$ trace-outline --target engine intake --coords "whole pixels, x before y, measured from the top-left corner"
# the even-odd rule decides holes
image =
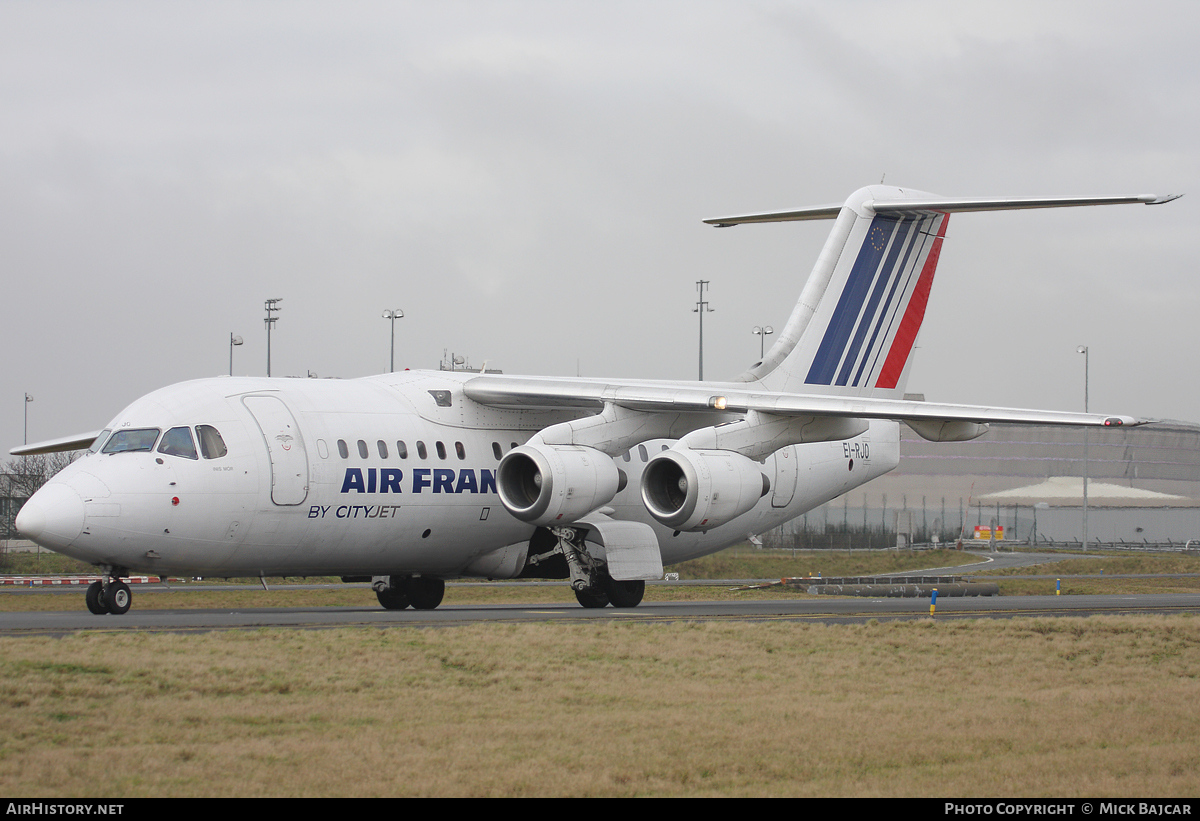
[[[673,449],[661,452],[649,460],[643,474],[641,493],[644,504],[651,515],[662,524],[680,531],[705,531],[722,525],[749,511],[770,489],[770,481],[756,462],[735,452],[718,450]]]
[[[503,457],[497,470],[497,491],[506,509],[516,518],[540,526],[571,523],[609,502],[626,486],[626,477],[616,466],[611,457],[593,448],[563,445],[551,446],[538,442],[517,447]]]

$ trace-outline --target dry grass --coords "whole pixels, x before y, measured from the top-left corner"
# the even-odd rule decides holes
[[[139,610],[160,609],[211,609],[347,607],[379,609],[378,599],[370,589],[358,586],[323,589],[290,589],[285,587],[266,590],[248,586],[243,590],[206,590],[179,585],[165,591],[134,586],[134,607]],[[447,587],[444,605],[472,605],[577,603],[567,581],[548,585],[451,585]],[[653,602],[757,600],[765,597],[812,598],[807,594],[792,589],[778,588],[767,591],[735,591],[726,585],[647,585],[644,601]],[[84,587],[77,587],[66,593],[44,592],[25,593],[0,592],[0,612],[54,612],[83,609]]]
[[[1127,595],[1150,594],[1200,594],[1200,578],[1101,579],[1061,576],[1061,595]],[[999,580],[1000,595],[1007,596],[1030,595],[1054,595],[1056,576],[1040,579]]]
[[[680,573],[680,579],[728,579],[801,577],[820,574],[825,577],[870,575],[914,571],[933,567],[954,566],[980,562],[979,558],[963,551],[949,550],[888,550],[847,552],[835,550],[808,551],[756,550],[743,545],[701,558],[669,566],[666,570]]]
[[[794,559],[790,551],[759,551],[743,546],[671,567],[685,579],[778,578],[819,573],[825,577],[896,572],[975,561],[977,557],[958,551],[877,551],[848,554],[836,551],[798,552]],[[1103,567],[1106,573],[1200,573],[1200,557],[1166,554],[1083,558],[998,572],[993,575],[1023,575],[1056,574],[1063,579],[1062,595],[1099,594],[1200,593],[1200,579],[1148,579],[1068,578],[1073,573],[1098,574]],[[288,607],[379,607],[373,592],[361,587],[335,587],[323,590],[298,590],[278,586],[285,580],[268,578],[269,591],[263,591],[256,580],[245,579],[244,591],[206,591],[179,584],[164,592],[133,587],[136,609],[192,609]],[[446,604],[525,604],[574,603],[574,597],[566,581],[549,585],[453,585],[447,588]],[[751,591],[732,591],[724,584],[708,586],[648,585],[645,601],[700,601],[804,597],[808,594],[781,587]],[[72,593],[16,594],[0,591],[0,612],[55,611],[82,609],[83,587],[72,588]],[[1000,581],[1001,595],[1053,595],[1054,578]],[[52,558],[70,563],[65,556]]]
[[[1163,574],[1200,573],[1200,555],[1176,553],[1159,554],[1151,553],[1109,553],[1098,553],[1042,564],[994,571],[984,570],[987,575],[1032,575],[1045,574],[1068,575],[1115,574]]]
[[[82,634],[62,639],[0,637],[0,793],[43,797],[439,795],[733,795],[1194,796],[1200,789],[1200,717],[1194,709],[1200,648],[1200,620],[1182,616],[892,623],[829,627],[794,623],[649,626],[625,623],[461,626],[451,629],[270,630],[199,635]]]

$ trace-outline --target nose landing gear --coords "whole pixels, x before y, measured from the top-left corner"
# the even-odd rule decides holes
[[[92,583],[87,589],[85,599],[88,610],[92,613],[98,615],[110,614],[117,615],[123,615],[130,609],[132,598],[130,587],[119,578],[122,573],[117,569],[105,570],[104,579]]]

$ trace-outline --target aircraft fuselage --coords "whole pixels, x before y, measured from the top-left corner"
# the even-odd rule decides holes
[[[462,394],[462,384],[474,374],[410,371],[354,380],[218,378],[182,383],[149,394],[122,411],[86,455],[53,478],[24,522],[47,547],[90,563],[144,573],[215,576],[428,574],[441,577],[506,575],[486,555],[530,540],[537,528],[510,515],[497,496],[496,470],[503,455],[549,425],[581,417],[580,411],[508,410],[478,405]],[[898,460],[898,423],[879,420],[855,440],[787,446],[761,461],[772,487],[749,512],[707,532],[676,532],[650,517],[639,494],[641,474],[648,458],[675,441],[653,438],[614,458],[629,483],[604,509],[613,519],[642,522],[654,528],[664,565],[711,553],[776,526],[895,467]],[[221,445],[200,441],[217,431]]]

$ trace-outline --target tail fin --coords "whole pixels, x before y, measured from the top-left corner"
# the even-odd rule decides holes
[[[912,362],[912,351],[922,322],[951,212],[1130,203],[1158,204],[1176,197],[1063,198],[1045,199],[951,199],[916,191],[881,185],[863,188],[851,195],[842,206],[821,206],[793,211],[704,220],[721,228],[744,223],[837,218],[833,228],[787,324],[768,354],[737,380],[757,383],[773,391],[896,398],[902,396]]]

